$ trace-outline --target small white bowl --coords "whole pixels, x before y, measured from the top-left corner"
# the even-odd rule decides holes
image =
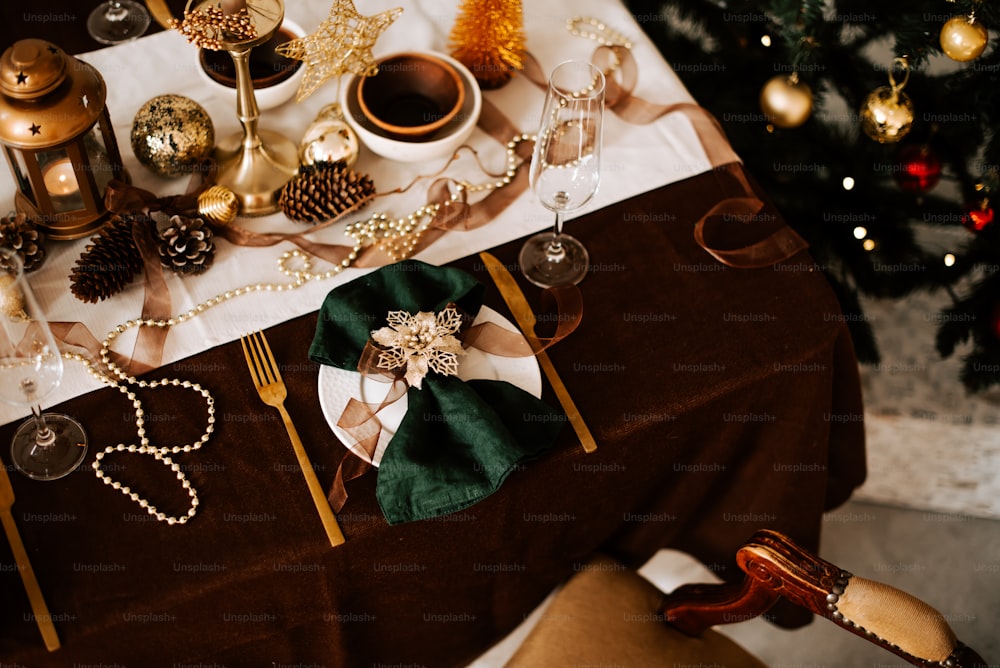
[[[254,92],[259,110],[265,110],[277,107],[293,98],[303,78],[305,67],[303,62],[295,61],[297,65],[295,72],[289,77],[276,84],[262,87],[255,84]],[[216,80],[206,72],[205,64],[202,58],[202,49],[198,49],[196,57],[197,70],[202,79],[213,89],[230,99],[235,106],[236,100],[236,93],[235,84],[229,85]],[[298,24],[286,18],[279,29],[290,34],[296,39],[304,36],[305,32]],[[218,51],[215,55],[231,60],[229,54],[224,51]],[[251,51],[251,60],[258,49],[263,49],[267,45],[262,45]]]
[[[402,162],[425,162],[450,155],[466,141],[476,127],[482,107],[482,93],[475,79],[469,70],[458,61],[445,54],[427,51],[427,53],[452,65],[459,73],[464,83],[465,97],[461,109],[445,126],[430,134],[417,138],[403,138],[391,136],[372,122],[362,111],[358,99],[358,85],[361,77],[353,75],[341,89],[340,102],[346,121],[357,134],[361,142],[374,153],[385,158]]]

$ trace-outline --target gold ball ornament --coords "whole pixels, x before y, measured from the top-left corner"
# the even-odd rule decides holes
[[[299,146],[301,165],[311,165],[322,162],[333,163],[344,161],[348,167],[354,166],[359,154],[359,141],[354,131],[345,121],[339,103],[332,103],[322,108],[304,134]]]
[[[173,94],[167,94],[152,98],[141,107],[134,118],[130,136],[132,149],[139,162],[160,176],[173,177],[189,172],[213,150],[215,143],[214,126],[208,114],[200,104],[184,96]]]
[[[880,143],[897,143],[910,132],[915,115],[913,103],[906,94],[893,87],[885,86],[876,89],[865,98],[860,111],[862,129],[868,137]]]
[[[983,53],[988,43],[988,32],[982,24],[975,21],[973,17],[957,16],[947,21],[942,28],[940,34],[940,45],[945,54],[952,59],[959,62],[967,62],[973,60]]]
[[[799,81],[795,73],[789,76],[781,75],[776,76],[767,81],[761,91],[759,101],[761,109],[770,123],[782,128],[795,128],[804,124],[811,114],[813,106],[813,95],[811,89],[806,83]]]
[[[24,308],[25,306],[23,295],[20,290],[16,287],[16,280],[14,276],[8,273],[0,273],[0,313],[10,318],[27,318]]]
[[[896,143],[909,133],[915,117],[914,106],[910,99],[902,90],[908,81],[910,70],[909,64],[906,58],[895,58],[888,70],[889,85],[877,88],[869,94],[863,102],[859,112],[862,129],[868,137],[880,143]],[[895,76],[897,72],[902,73],[902,80],[897,83]]]

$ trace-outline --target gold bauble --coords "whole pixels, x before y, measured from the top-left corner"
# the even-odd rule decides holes
[[[232,223],[237,217],[239,210],[239,200],[237,195],[224,186],[214,184],[198,195],[198,214],[212,222],[222,224]]]
[[[786,128],[795,128],[801,126],[809,117],[812,111],[813,103],[813,97],[811,89],[806,83],[799,81],[796,74],[788,76],[780,75],[770,78],[761,91],[759,101],[761,109],[770,122],[779,127]]]
[[[988,32],[984,26],[968,17],[956,16],[947,21],[942,28],[940,34],[940,45],[945,54],[952,59],[959,62],[967,62],[975,59],[984,51],[988,43]]]
[[[321,162],[333,163],[344,161],[349,168],[356,162],[359,152],[359,141],[354,131],[344,120],[339,104],[333,103],[322,108],[304,134],[299,147],[301,164],[310,165]]]
[[[868,137],[880,143],[894,143],[899,141],[910,131],[915,116],[913,103],[905,93],[892,86],[884,86],[876,89],[865,98],[860,111],[862,129]]]
[[[5,316],[13,319],[27,317],[24,309],[25,305],[23,295],[20,290],[16,287],[16,277],[8,273],[0,273],[0,312]]]
[[[141,107],[134,118],[130,136],[132,149],[139,162],[160,176],[173,177],[189,172],[201,161],[209,156],[215,145],[214,127],[210,117],[203,107],[193,100],[177,94],[167,94],[152,98]]]

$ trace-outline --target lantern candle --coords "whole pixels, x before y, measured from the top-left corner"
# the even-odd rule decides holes
[[[48,239],[65,240],[87,237],[99,230],[111,216],[104,203],[105,188],[111,179],[130,180],[121,160],[106,103],[107,91],[103,78],[93,66],[69,55],[50,42],[30,38],[19,40],[0,55],[0,147],[10,165],[16,187],[15,206],[18,211],[38,220]]]
[[[54,162],[45,168],[43,172],[43,179],[46,189],[51,195],[56,197],[72,195],[78,193],[79,189],[78,183],[71,162],[68,157]]]

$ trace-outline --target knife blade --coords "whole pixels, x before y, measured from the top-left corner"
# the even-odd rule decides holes
[[[14,556],[17,568],[21,576],[38,627],[46,647],[51,652],[60,648],[60,643],[52,620],[22,541],[12,513],[12,507],[15,500],[14,492],[7,473],[7,466],[0,459],[0,517]]]
[[[540,366],[548,379],[584,450],[588,453],[595,451],[597,447],[596,442],[554,366],[535,335],[534,330],[536,318],[521,289],[505,266],[494,256],[487,252],[481,252],[480,257],[529,344],[535,352]]]

